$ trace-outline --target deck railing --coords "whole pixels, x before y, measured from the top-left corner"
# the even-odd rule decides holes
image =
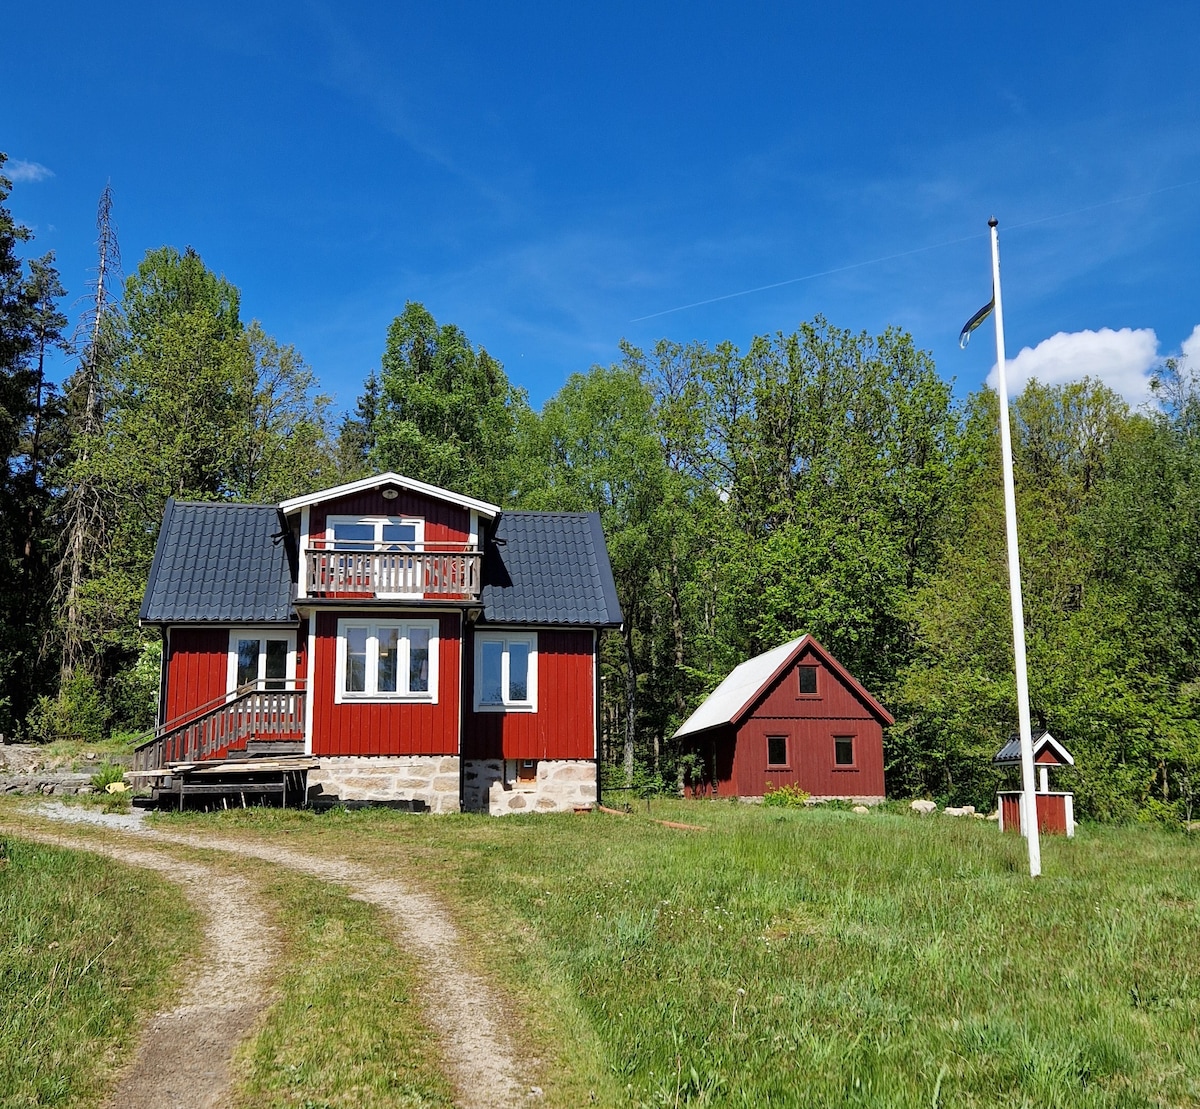
[[[307,596],[350,595],[354,596],[423,598],[430,597],[460,597],[477,598],[480,592],[481,552],[475,548],[429,544],[411,549],[381,549],[374,545],[339,542],[336,548],[315,542],[304,551],[304,577]]]
[[[291,685],[281,689],[266,688],[268,682],[261,682],[160,726],[134,749],[134,770],[156,770],[171,762],[190,762],[203,760],[223,748],[244,748],[247,740],[274,741],[300,740],[304,737],[305,717],[305,692],[301,685]]]

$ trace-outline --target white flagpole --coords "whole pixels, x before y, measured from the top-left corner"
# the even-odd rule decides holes
[[[1040,843],[1037,816],[1024,628],[1008,398],[1001,295],[997,219],[989,219],[992,255],[995,320],[1004,495],[1018,709],[1022,775],[1021,824],[1027,840],[1031,878],[1041,874]]]

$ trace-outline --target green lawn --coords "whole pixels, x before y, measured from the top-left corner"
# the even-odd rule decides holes
[[[715,803],[655,803],[654,815],[708,825],[708,832],[673,831],[636,816],[416,817],[379,811],[324,815],[270,812],[164,818],[167,823],[254,834],[415,874],[441,890],[477,941],[478,956],[520,1001],[533,1049],[546,1060],[548,1102],[657,1105],[1086,1106],[1193,1105],[1200,1103],[1200,865],[1200,845],[1188,837],[1150,828],[1083,828],[1074,841],[1044,839],[1044,878],[1027,879],[1022,841],[983,822],[880,812],[796,811]]]
[[[62,850],[0,837],[0,1106],[9,1109],[37,1106],[77,1106],[97,1103],[114,1068],[131,1049],[138,1019],[166,1002],[177,985],[176,962],[198,938],[197,923],[179,890],[152,873],[87,853]]]

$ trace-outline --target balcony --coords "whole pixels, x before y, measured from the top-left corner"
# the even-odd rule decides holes
[[[477,600],[480,592],[482,554],[478,549],[457,544],[423,544],[410,547],[338,540],[327,544],[317,540],[303,551],[302,585],[305,597],[334,599]]]

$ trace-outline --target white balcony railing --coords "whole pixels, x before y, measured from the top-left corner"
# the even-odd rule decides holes
[[[413,598],[417,599],[462,598],[477,599],[480,589],[481,551],[461,546],[428,544],[410,549],[381,549],[373,544],[356,544],[339,541],[336,547],[314,543],[303,551],[303,578],[307,597],[345,596],[383,598]]]

